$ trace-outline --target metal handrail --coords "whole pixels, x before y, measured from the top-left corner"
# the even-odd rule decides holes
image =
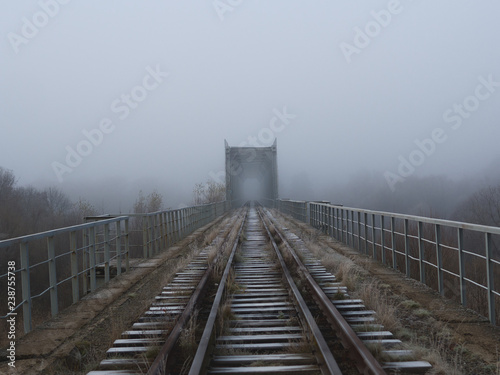
[[[495,270],[498,276],[500,260],[494,258],[493,253],[494,240],[500,240],[500,231],[500,227],[491,226],[404,214],[347,207],[326,202],[316,202],[289,200],[276,200],[274,206],[283,212],[305,222],[344,243],[371,256],[385,264],[389,263],[395,269],[402,267],[408,277],[412,277],[412,264],[418,264],[419,275],[416,279],[431,286],[426,278],[426,265],[437,270],[437,289],[443,296],[445,292],[445,284],[444,273],[459,279],[459,290],[457,294],[463,306],[467,306],[467,284],[486,290],[488,303],[487,309],[489,321],[493,324],[497,324],[495,309],[500,291],[495,288]],[[464,248],[464,231],[478,233],[484,237],[480,241],[483,248],[482,254]],[[471,258],[483,263],[486,270],[486,281],[482,283],[472,279],[469,275],[471,268],[467,259]],[[458,273],[450,271],[449,264],[443,263],[443,250],[456,252],[458,260]],[[443,240],[442,235],[444,231],[455,232],[456,245]],[[424,224],[432,226],[431,238],[426,237],[423,232]],[[404,264],[398,264],[398,256],[404,256]],[[433,259],[426,256],[432,250]],[[388,262],[387,253],[392,256],[392,260]],[[400,223],[400,228],[396,228],[396,223]],[[403,241],[397,245],[398,239]]]
[[[17,283],[21,285],[22,303],[15,303],[1,319],[16,315],[21,306],[25,334],[33,329],[32,303],[34,299],[50,293],[51,316],[56,316],[59,312],[59,306],[62,299],[58,292],[58,287],[71,281],[72,287],[72,303],[79,301],[82,295],[95,291],[98,286],[97,279],[97,268],[104,267],[104,284],[111,280],[111,261],[116,261],[116,271],[119,276],[122,272],[122,261],[125,267],[125,272],[129,271],[130,244],[130,234],[135,231],[129,228],[130,217],[139,218],[142,229],[142,244],[136,246],[143,248],[141,253],[144,258],[152,257],[162,250],[181,240],[194,231],[212,221],[230,209],[231,203],[224,201],[214,203],[142,214],[127,214],[91,216],[84,218],[92,222],[42,232],[0,241],[0,252],[12,246],[19,246],[19,251],[15,263],[15,270],[0,275],[0,281],[6,280],[14,274]],[[39,286],[43,291],[38,290],[33,296],[31,283],[35,267],[48,267],[48,282]],[[69,245],[64,245],[64,249],[56,248],[55,239],[67,241],[69,233]],[[46,259],[33,261],[33,254],[39,258],[40,250],[47,250]],[[61,267],[62,258],[68,256],[70,267]],[[47,240],[45,246],[33,241]],[[61,273],[68,270],[71,272],[67,276]],[[1,292],[7,292],[7,288],[3,288]]]

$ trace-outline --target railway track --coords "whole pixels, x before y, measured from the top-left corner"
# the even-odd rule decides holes
[[[253,205],[240,210],[240,221],[233,226],[232,235],[224,238],[225,243],[214,256],[213,246],[201,251],[197,257],[164,288],[153,304],[134,325],[117,339],[96,371],[92,371],[88,375],[127,374],[171,374],[179,372],[170,366],[172,354],[181,333],[196,309],[201,309],[202,299],[208,293],[210,307],[206,309],[208,317],[201,319],[205,325],[197,340],[199,344],[189,370],[189,375],[204,374],[343,374],[337,361],[350,361],[349,368],[357,368],[361,374],[409,373],[424,372],[429,369],[429,363],[409,360],[414,353],[403,350],[389,348],[398,344],[391,334],[375,323],[374,313],[363,306],[362,301],[350,298],[347,291],[308,251],[300,239],[285,229],[279,227],[268,211]],[[333,358],[330,338],[325,339],[317,323],[318,305],[324,319],[333,329],[337,338],[350,353],[350,358]],[[395,360],[379,363],[367,349],[366,344],[376,344],[383,347],[384,356]],[[205,292],[216,267],[224,270],[220,279],[214,281],[217,288],[215,294]],[[305,300],[295,282],[300,277],[306,283],[309,294]]]
[[[169,361],[168,355],[172,352],[184,328],[200,303],[204,295],[218,263],[223,256],[224,249],[232,245],[229,240],[239,237],[243,220],[237,220],[241,213],[235,213],[232,220],[228,219],[224,227],[212,243],[201,250],[182,271],[177,273],[171,282],[165,286],[147,311],[127,330],[122,333],[120,338],[114,341],[113,346],[107,351],[105,359],[100,362],[98,369],[87,373],[91,375],[129,374],[162,373]],[[235,223],[240,229],[233,228]]]
[[[215,319],[209,319],[191,368],[190,375],[203,373],[206,367],[209,374],[342,374],[289,272],[281,255],[268,230],[254,207],[251,207],[244,228],[244,240],[240,248],[238,260],[234,264],[234,293],[229,294],[226,302],[230,308],[219,309],[221,298],[215,300],[210,317],[220,316],[228,311],[223,318],[227,319],[227,327],[222,326],[222,332],[215,336],[215,345],[210,345]],[[222,296],[227,278],[222,280],[217,295]],[[229,274],[231,262],[228,262],[225,275]]]

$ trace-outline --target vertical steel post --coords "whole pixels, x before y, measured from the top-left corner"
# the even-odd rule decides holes
[[[83,245],[83,254],[82,252],[83,268],[84,272],[83,272],[82,276],[83,284],[82,282],[83,288],[83,295],[86,295],[88,292],[88,277],[89,255],[89,250],[88,246],[89,242],[89,238],[88,229],[83,229],[83,237],[82,241]]]
[[[160,221],[161,241],[161,248],[163,249],[167,248],[167,239],[165,223],[166,213],[164,212],[163,211],[160,215]]]
[[[77,235],[76,231],[70,231],[70,250],[71,254],[70,256],[71,260],[72,288],[72,293],[73,303],[78,302],[79,298],[79,287],[78,268],[77,245]]]
[[[367,254],[368,254],[368,227],[367,223],[368,219],[368,215],[365,211],[364,214],[364,234],[365,240],[364,253]]]
[[[392,215],[391,218],[391,244],[392,258],[393,268],[397,270],[397,258],[395,240],[395,219]]]
[[[151,258],[152,258],[154,254],[153,253],[154,240],[153,235],[153,218],[151,215],[147,215],[146,218],[148,229],[148,257]]]
[[[438,282],[438,290],[441,295],[444,296],[444,283],[443,262],[442,258],[441,235],[441,228],[439,224],[435,224],[435,233],[436,255],[437,262]]]
[[[58,313],[58,302],[57,283],[56,262],[55,255],[54,236],[47,237],[48,262],[49,278],[50,293],[51,311],[52,317],[55,317]]]
[[[143,241],[143,258],[148,258],[148,233],[147,222],[148,218],[145,213],[141,217],[142,221]]]
[[[458,240],[459,262],[459,271],[460,285],[461,305],[466,306],[466,296],[465,273],[465,258],[463,238],[463,229],[458,227]]]
[[[385,266],[386,263],[385,238],[385,232],[384,228],[385,224],[385,218],[383,214],[381,214],[381,254],[382,262]]]
[[[154,230],[155,240],[155,254],[159,253],[161,249],[161,242],[162,238],[161,229],[161,219],[160,221],[161,215],[159,214],[154,214],[153,217],[155,232]]]
[[[354,211],[350,211],[350,246],[354,247]]]
[[[372,256],[374,260],[377,260],[376,243],[376,233],[375,218],[375,214],[372,214],[371,216],[372,230]]]
[[[110,279],[110,252],[109,233],[110,229],[109,227],[109,223],[105,223],[107,224],[104,224],[104,259],[105,279],[105,283],[108,283]]]
[[[340,241],[344,243],[344,210],[342,207],[340,210],[340,222],[341,224],[340,229],[341,227]]]
[[[117,221],[116,224],[116,239],[115,243],[116,251],[116,261],[117,275],[121,275],[122,252],[121,243],[121,221]]]
[[[27,333],[32,330],[32,302],[31,298],[30,277],[29,252],[28,242],[21,242],[20,245],[21,272],[21,284],[22,288],[23,308],[23,318],[24,332]]]
[[[127,273],[129,270],[129,257],[130,251],[129,253],[130,247],[129,227],[129,219],[128,216],[125,220],[125,258],[126,266],[125,264],[126,270]]]
[[[494,276],[493,263],[491,260],[493,256],[491,233],[485,233],[485,251],[486,259],[487,279],[488,307],[489,315],[489,319],[491,324],[496,325],[495,306],[495,294],[493,293],[494,287]]]
[[[410,259],[409,254],[409,223],[408,219],[404,219],[404,232],[405,252],[405,259],[406,273],[407,277],[411,277]]]
[[[95,291],[96,287],[97,287],[96,274],[96,243],[95,230],[95,226],[92,226],[89,230],[89,257],[90,279],[90,288],[91,292]]]
[[[426,282],[425,272],[424,253],[423,232],[423,224],[420,220],[418,223],[418,238],[419,260],[420,282],[421,282],[425,284]]]
[[[358,211],[356,211],[357,221],[357,247],[358,251],[361,251],[361,229],[360,216],[360,212]]]

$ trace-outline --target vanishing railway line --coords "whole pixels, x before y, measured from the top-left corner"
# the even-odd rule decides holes
[[[344,373],[381,374],[394,372],[423,373],[431,367],[427,362],[414,361],[412,351],[397,348],[402,343],[376,323],[375,313],[365,308],[361,300],[351,299],[346,289],[310,253],[298,237],[277,225],[269,212],[252,204],[239,210],[239,220],[223,230],[223,238],[216,238],[213,244],[203,249],[162,291],[153,304],[129,330],[125,331],[107,352],[107,357],[91,375],[124,374],[172,374],[181,372],[191,374],[340,374]],[[177,357],[180,352],[177,340],[192,318],[197,316],[197,324],[202,328],[196,338],[197,352],[184,363],[184,368],[180,371]],[[386,362],[379,363],[367,348],[366,344],[377,346]],[[334,359],[340,342],[348,354]]]

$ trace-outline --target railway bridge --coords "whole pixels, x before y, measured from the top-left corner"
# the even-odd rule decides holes
[[[388,287],[397,290],[425,284],[436,293],[435,309],[440,311],[454,303],[477,310],[477,314],[460,324],[497,335],[500,298],[500,255],[498,251],[500,228],[335,205],[330,203],[280,199],[278,190],[276,142],[269,148],[231,147],[226,143],[226,201],[152,213],[88,217],[85,224],[0,241],[3,264],[0,270],[0,281],[3,304],[0,313],[3,333],[1,372],[5,373],[172,374],[350,374],[427,373],[434,365],[400,324],[391,324],[377,300],[387,297]],[[356,268],[357,260],[395,284],[361,283],[372,276]],[[399,305],[410,315],[424,319],[425,313],[406,300]]]

